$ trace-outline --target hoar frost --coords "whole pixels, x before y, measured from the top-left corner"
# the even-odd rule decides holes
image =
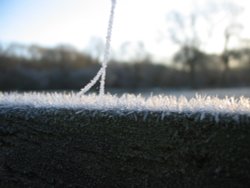
[[[37,108],[42,107],[48,108],[52,107],[59,108],[74,108],[86,110],[100,110],[104,111],[108,110],[132,112],[137,111],[150,112],[155,111],[167,113],[169,112],[186,113],[199,113],[222,114],[242,114],[250,116],[250,99],[245,97],[240,97],[236,98],[232,97],[228,97],[222,98],[207,96],[196,95],[195,97],[188,99],[183,96],[180,97],[164,95],[155,95],[149,97],[145,97],[138,95],[125,94],[119,97],[114,95],[108,94],[101,96],[95,94],[91,94],[79,96],[75,92],[67,93],[42,93],[38,92],[16,93],[18,92],[4,93],[0,92],[0,107],[9,107],[28,106]]]

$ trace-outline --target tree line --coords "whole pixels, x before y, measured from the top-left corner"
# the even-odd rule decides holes
[[[224,53],[220,54],[208,54],[190,46],[183,46],[174,56],[171,63],[165,64],[154,63],[150,58],[135,60],[132,62],[122,62],[115,60],[111,60],[108,67],[106,84],[108,88],[118,88],[133,89],[159,87],[164,88],[201,88],[224,87],[245,87],[250,86],[250,48],[247,47],[235,50],[228,50]],[[0,90],[4,91],[13,90],[78,90],[90,81],[100,68],[100,62],[96,59],[85,53],[81,52],[70,46],[62,45],[52,48],[47,48],[35,45],[28,46],[17,44],[13,44],[0,48]],[[98,89],[99,85],[94,89]]]

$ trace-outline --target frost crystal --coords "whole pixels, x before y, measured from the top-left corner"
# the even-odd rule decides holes
[[[245,97],[235,98],[228,98],[226,97],[221,99],[216,97],[209,97],[197,95],[194,98],[188,99],[182,96],[180,97],[156,95],[155,96],[145,97],[138,95],[125,94],[119,97],[110,94],[106,94],[101,96],[95,94],[83,95],[79,97],[76,93],[32,93],[4,93],[0,92],[0,110],[4,108],[9,108],[13,109],[21,107],[24,108],[47,108],[62,109],[66,108],[70,109],[74,109],[80,113],[88,110],[93,111],[93,116],[95,116],[94,111],[103,112],[112,111],[113,115],[118,116],[125,115],[137,120],[138,119],[137,114],[141,115],[143,121],[147,120],[151,113],[155,112],[159,112],[159,116],[158,119],[163,121],[170,113],[184,114],[187,116],[191,116],[196,113],[200,114],[196,117],[200,120],[198,121],[206,119],[208,113],[219,123],[221,115],[229,114],[237,123],[239,120],[239,115],[246,115],[246,117],[250,117],[250,99]]]

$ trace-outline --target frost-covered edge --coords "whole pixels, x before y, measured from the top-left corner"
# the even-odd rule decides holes
[[[6,93],[8,92],[0,92],[0,106],[31,106],[36,108],[43,107],[71,108],[94,110],[107,110],[130,111],[153,111],[176,112],[180,113],[185,112],[189,112],[193,113],[198,112],[223,113],[229,113],[246,114],[250,115],[250,99],[243,97],[236,98],[234,97],[226,97],[222,99],[215,97],[197,95],[193,98],[189,99],[183,96],[179,97],[164,95],[157,95],[148,97],[144,97],[141,95],[137,95],[125,94],[119,97],[118,96],[109,94],[101,96],[94,94],[79,96],[75,92],[67,93],[61,93],[31,92],[20,93],[14,92]]]

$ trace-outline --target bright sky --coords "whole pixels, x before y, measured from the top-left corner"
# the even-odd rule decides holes
[[[16,42],[24,44],[37,44],[45,46],[55,46],[59,44],[69,44],[76,47],[81,50],[85,49],[92,37],[99,37],[104,40],[106,35],[106,31],[111,2],[110,0],[0,0],[0,42],[5,43]],[[122,44],[127,42],[136,43],[141,41],[145,44],[145,49],[159,59],[163,59],[170,56],[177,48],[168,38],[167,32],[168,25],[166,17],[167,13],[172,10],[177,10],[184,13],[192,9],[197,6],[202,2],[209,2],[209,0],[121,0],[117,0],[112,41],[112,46],[114,53],[118,52]],[[213,22],[214,28],[210,42],[206,44],[206,50],[211,51],[217,51],[222,49],[223,45],[223,26],[228,22],[230,15],[222,14],[217,14]],[[245,38],[250,38],[250,22],[248,21],[250,17],[250,8],[247,0],[234,0],[235,4],[240,6],[241,10],[237,19],[245,26],[241,34]],[[227,2],[232,0],[214,0],[214,2]]]

